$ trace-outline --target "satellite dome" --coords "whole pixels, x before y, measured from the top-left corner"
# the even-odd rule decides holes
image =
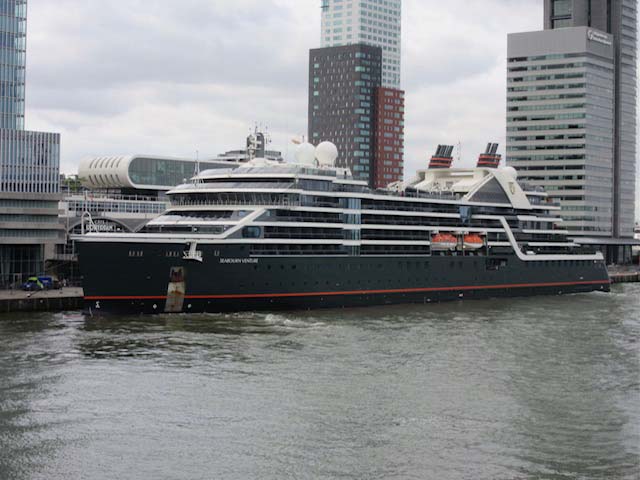
[[[338,150],[335,144],[326,141],[321,143],[316,147],[315,152],[315,156],[321,166],[328,166],[333,167],[338,156]]]
[[[306,142],[299,144],[295,151],[295,156],[297,163],[304,165],[309,165],[311,166],[315,164],[315,160],[316,156],[315,151],[315,147],[311,144]]]
[[[513,179],[516,180],[518,177],[518,173],[516,169],[510,166],[509,166],[502,169],[505,173]]]

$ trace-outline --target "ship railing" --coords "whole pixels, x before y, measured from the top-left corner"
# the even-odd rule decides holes
[[[239,207],[254,206],[300,206],[300,200],[294,200],[286,198],[281,199],[283,200],[277,201],[247,200],[243,201],[241,200],[227,201],[221,200],[213,202],[209,201],[186,201],[178,200],[172,202],[171,206],[185,206],[189,207],[196,206],[235,206]]]
[[[85,200],[89,201],[94,200],[119,200],[153,202],[166,202],[165,198],[157,196],[137,195],[113,194],[104,192],[88,191],[86,192],[72,192],[64,195],[64,200]]]

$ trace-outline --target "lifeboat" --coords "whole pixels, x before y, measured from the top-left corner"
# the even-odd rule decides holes
[[[464,236],[464,245],[465,249],[474,250],[478,250],[484,246],[484,240],[480,235],[476,234],[468,234]]]
[[[445,250],[456,250],[458,243],[457,239],[454,235],[446,233],[439,234],[432,237],[431,244],[432,250],[442,251]]]

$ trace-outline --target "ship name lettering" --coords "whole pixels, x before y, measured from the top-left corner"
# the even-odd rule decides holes
[[[221,258],[220,261],[221,264],[255,264],[259,263],[259,260],[254,258]]]

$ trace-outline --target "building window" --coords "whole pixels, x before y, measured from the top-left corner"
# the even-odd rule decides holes
[[[552,16],[551,20],[553,29],[567,27],[571,26],[572,8],[572,0],[553,0],[552,5]]]
[[[570,16],[572,13],[572,0],[553,0],[553,17],[566,16]]]

